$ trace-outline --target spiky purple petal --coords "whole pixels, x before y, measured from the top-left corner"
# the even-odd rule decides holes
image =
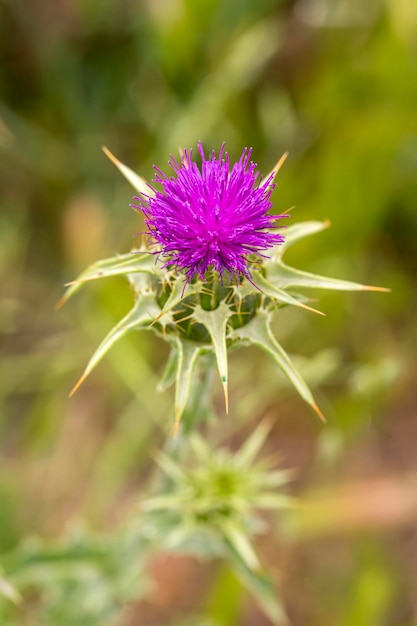
[[[143,212],[147,228],[147,232],[158,245],[158,252],[167,259],[166,264],[186,271],[188,282],[197,274],[203,280],[207,270],[212,267],[222,275],[226,270],[231,275],[250,277],[248,255],[255,254],[262,256],[263,251],[283,242],[282,234],[271,233],[269,229],[276,228],[276,220],[287,216],[267,214],[272,206],[270,196],[275,186],[272,182],[273,176],[259,184],[255,164],[250,159],[253,150],[245,148],[239,161],[230,169],[229,157],[223,144],[217,158],[214,150],[207,160],[200,142],[198,148],[202,161],[201,170],[193,160],[192,149],[184,151],[180,165],[171,154],[169,164],[175,175],[168,177],[155,165],[156,176],[154,181],[162,186],[162,192],[152,188],[153,194],[142,198],[134,197],[140,203],[133,206]]]

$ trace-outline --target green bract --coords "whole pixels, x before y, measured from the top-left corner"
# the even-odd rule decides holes
[[[254,535],[265,529],[265,522],[258,514],[258,510],[279,510],[294,506],[294,500],[289,496],[278,491],[292,479],[293,472],[275,469],[273,459],[257,460],[257,456],[269,433],[269,425],[263,421],[245,441],[241,448],[234,452],[222,447],[214,450],[196,433],[187,438],[188,455],[179,461],[166,454],[158,454],[157,460],[167,479],[162,492],[142,503],[140,519],[142,535],[169,550],[186,552],[203,557],[217,556],[226,558],[245,585],[255,596],[274,623],[283,623],[285,617],[272,580],[265,572],[252,541]]]
[[[379,289],[355,283],[316,275],[290,267],[283,260],[286,250],[300,239],[321,231],[329,226],[328,222],[308,221],[285,228],[285,243],[270,249],[268,258],[252,265],[251,272],[253,284],[244,278],[240,283],[220,282],[215,272],[205,282],[198,280],[185,284],[183,275],[167,267],[144,247],[126,254],[99,261],[87,269],[70,285],[61,302],[65,301],[79,290],[81,286],[93,280],[119,275],[125,276],[133,289],[134,303],[129,313],[110,331],[92,357],[83,375],[72,391],[76,390],[114,343],[131,331],[145,330],[154,332],[171,345],[171,352],[160,388],[165,388],[175,381],[175,417],[177,426],[190,398],[192,380],[201,357],[206,354],[214,355],[225,396],[226,412],[228,408],[228,366],[227,353],[229,349],[255,345],[269,354],[295,387],[303,399],[323,418],[310,390],[288,355],[274,336],[271,327],[272,317],[284,306],[295,306],[319,313],[306,304],[307,298],[298,291],[313,288],[336,290],[357,291]],[[106,151],[130,183],[140,192],[146,188],[144,181]]]

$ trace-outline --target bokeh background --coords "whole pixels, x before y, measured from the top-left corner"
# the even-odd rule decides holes
[[[147,333],[132,335],[116,346],[72,399],[67,396],[101,338],[130,307],[130,291],[122,279],[92,285],[58,312],[53,309],[66,283],[95,259],[130,250],[141,219],[129,207],[132,190],[100,150],[102,144],[149,180],[154,162],[165,168],[169,153],[202,140],[207,150],[218,149],[224,140],[233,161],[249,145],[261,171],[268,172],[286,149],[290,153],[273,196],[278,213],[294,205],[291,221],[329,219],[333,227],[290,250],[289,261],[303,269],[391,288],[392,293],[316,294],[326,318],[287,309],[277,318],[276,334],[295,357],[328,420],[321,425],[263,354],[250,350],[231,356],[231,414],[223,416],[220,388],[215,389],[220,437],[233,447],[243,441],[259,420],[268,415],[274,424],[267,448],[282,457],[281,465],[298,469],[293,491],[309,504],[305,509],[273,520],[273,530],[258,543],[265,562],[274,573],[293,625],[348,626],[415,626],[417,622],[417,398],[416,394],[417,296],[417,4],[412,0],[151,0],[0,0],[0,283],[1,287],[0,470],[0,554],[35,536],[51,542],[79,526],[110,533],[136,507],[154,467],[152,455],[170,429],[172,394],[155,392],[167,348]],[[152,590],[125,610],[119,621],[123,626],[172,625],[262,626],[270,623],[227,570],[188,558],[160,554],[151,566]],[[28,601],[16,624],[35,624]],[[75,623],[60,617],[54,624]]]

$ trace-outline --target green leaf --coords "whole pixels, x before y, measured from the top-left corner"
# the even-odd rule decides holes
[[[233,313],[224,301],[221,301],[218,307],[214,310],[207,311],[201,308],[201,306],[196,306],[194,313],[194,319],[205,326],[209,333],[213,344],[213,347],[216,357],[218,369],[224,392],[226,412],[228,412],[228,368],[226,338],[226,330],[227,322]]]
[[[205,348],[203,345],[194,343],[177,337],[176,342],[178,356],[177,361],[176,386],[175,395],[175,429],[176,431],[187,404],[189,398],[195,370],[198,358]]]
[[[86,282],[112,276],[122,275],[126,275],[137,272],[143,272],[151,274],[156,272],[157,268],[155,258],[152,254],[148,252],[133,251],[129,253],[101,260],[93,264],[83,271],[77,279],[68,284],[69,286],[61,299],[56,305],[58,309],[83,286]]]
[[[235,464],[238,468],[245,469],[249,469],[263,445],[271,429],[272,423],[264,420],[257,427],[243,445],[235,456]]]
[[[175,483],[179,484],[183,482],[186,478],[186,474],[178,463],[166,454],[160,452],[156,454],[156,459],[159,465],[167,476],[172,479]],[[176,497],[175,494],[163,494],[152,499],[152,501],[158,500],[158,502],[161,498],[172,497]]]
[[[264,611],[276,626],[288,624],[288,620],[274,585],[270,578],[262,571],[256,571],[249,568],[231,543],[226,543],[226,550],[227,556],[237,575],[252,593],[259,603]]]
[[[312,234],[319,232],[329,227],[330,222],[308,221],[292,225],[284,231],[285,241],[282,245],[275,247],[271,259],[265,261],[264,265],[266,269],[267,279],[271,283],[278,289],[285,289],[289,287],[298,287],[315,288],[350,291],[389,291],[389,289],[364,285],[353,282],[317,275],[299,270],[286,265],[281,260],[286,250],[297,241]]]
[[[298,300],[282,289],[281,289],[265,278],[260,273],[252,272],[253,280],[257,287],[261,290],[263,294],[272,298],[273,300],[302,308],[321,315],[325,315],[323,313],[311,307]]]
[[[167,510],[171,511],[178,510],[181,503],[175,494],[164,494],[142,501],[140,505],[141,512],[165,511]],[[162,468],[167,475],[171,478],[175,479],[175,475],[173,476],[163,468]]]
[[[176,346],[177,345],[173,345],[170,352],[161,378],[157,386],[157,391],[162,392],[166,390],[174,383],[176,376],[178,365],[178,350]]]
[[[250,542],[246,533],[232,521],[224,519],[218,523],[218,527],[228,542],[232,545],[234,549],[248,569],[256,571],[260,569],[260,565],[259,560]]]
[[[200,464],[208,464],[213,460],[212,451],[209,447],[204,439],[197,434],[193,434],[195,435],[190,436],[188,442],[195,456],[198,460]]]
[[[376,291],[385,292],[390,290],[385,288],[364,285],[350,281],[341,280],[318,275],[296,269],[281,263],[274,263],[268,262],[267,267],[268,279],[276,288],[283,289],[294,287],[313,288],[348,291]]]
[[[72,396],[82,383],[112,346],[121,338],[133,330],[146,329],[156,316],[160,310],[155,301],[155,297],[152,293],[147,295],[138,297],[132,309],[108,334],[97,349],[90,360],[83,374],[69,395]]]
[[[324,420],[322,413],[318,407],[310,390],[287,354],[282,347],[276,340],[272,333],[270,326],[270,314],[262,310],[258,310],[257,315],[246,325],[234,331],[233,335],[242,340],[246,340],[259,347],[270,355],[293,384],[303,399],[309,404],[322,420]]]

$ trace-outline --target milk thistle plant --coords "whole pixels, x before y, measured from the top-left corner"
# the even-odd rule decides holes
[[[300,395],[320,418],[324,418],[306,382],[272,332],[271,323],[283,307],[292,306],[319,313],[310,306],[305,289],[362,290],[377,288],[317,275],[290,267],[283,259],[288,248],[303,238],[327,228],[328,222],[309,221],[288,226],[285,215],[271,215],[274,180],[287,155],[282,157],[268,176],[260,177],[250,149],[244,149],[239,160],[232,165],[223,143],[218,154],[213,152],[207,157],[200,142],[196,159],[192,150],[184,150],[177,161],[171,154],[168,174],[155,166],[154,184],[149,184],[105,149],[107,155],[137,191],[132,206],[143,215],[146,229],[141,235],[141,244],[131,252],[96,262],[69,285],[61,304],[90,281],[118,275],[127,277],[133,292],[133,306],[129,313],[109,332],[90,360],[73,393],[114,344],[131,331],[151,331],[170,345],[170,354],[159,387],[165,389],[175,382],[173,429],[166,451],[157,458],[165,476],[142,507],[140,518],[135,523],[143,544],[226,558],[241,578],[255,594],[275,624],[285,619],[271,581],[263,570],[252,543],[253,536],[260,528],[256,514],[257,509],[287,507],[291,501],[275,490],[289,481],[289,474],[274,469],[268,462],[255,462],[267,434],[267,427],[263,423],[234,455],[222,448],[214,451],[197,435],[198,424],[214,415],[210,408],[212,370],[217,369],[224,392],[225,412],[228,413],[228,351],[254,345],[269,354]]]
[[[293,306],[322,314],[308,304],[308,299],[301,291],[312,288],[353,291],[381,289],[352,282],[320,276],[288,266],[283,259],[286,250],[299,240],[329,227],[329,222],[309,221],[283,227],[282,221],[288,215],[269,215],[275,177],[287,155],[283,156],[268,176],[261,178],[251,160],[251,150],[244,150],[239,161],[232,166],[223,144],[217,157],[214,151],[207,160],[200,143],[201,168],[195,163],[192,150],[182,152],[180,164],[171,156],[169,162],[173,174],[169,177],[157,167],[154,182],[162,188],[156,189],[118,160],[104,147],[105,152],[138,192],[132,206],[143,214],[147,228],[140,246],[129,253],[96,262],[71,283],[61,301],[59,307],[88,282],[116,275],[126,276],[133,290],[134,302],[132,309],[107,335],[90,360],[83,375],[73,389],[73,394],[111,347],[121,338],[132,331],[145,330],[153,332],[170,344],[171,353],[159,387],[163,390],[175,381],[176,387],[174,407],[176,430],[190,399],[193,378],[203,360],[207,365],[214,356],[224,392],[226,413],[228,409],[228,351],[254,344],[270,355],[301,396],[323,420],[322,414],[304,380],[271,330],[272,317],[284,306]]]

